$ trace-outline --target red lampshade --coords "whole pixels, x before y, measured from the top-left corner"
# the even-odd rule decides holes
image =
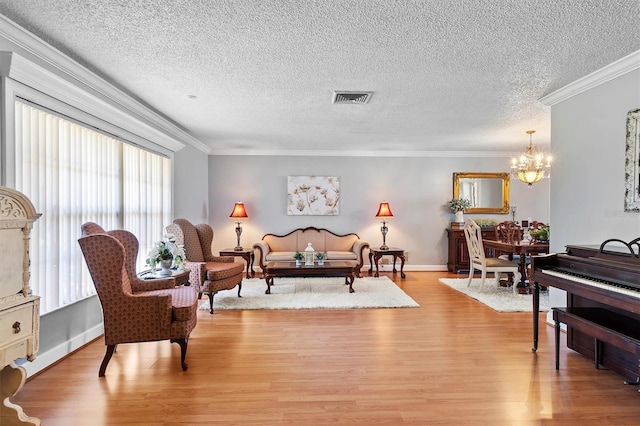
[[[379,208],[375,217],[376,218],[381,219],[385,219],[391,218],[393,217],[393,213],[392,213],[388,202],[383,202],[379,204]]]
[[[235,220],[248,219],[248,216],[245,209],[244,203],[240,202],[236,202],[234,206],[233,210],[229,217]]]

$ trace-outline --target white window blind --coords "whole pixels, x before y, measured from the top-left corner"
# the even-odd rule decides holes
[[[15,177],[16,189],[28,196],[42,216],[35,224],[31,237],[31,285],[33,292],[41,297],[41,313],[46,313],[96,293],[77,242],[81,234],[80,227],[83,222],[94,221],[106,229],[126,229],[134,233],[140,241],[139,265],[143,265],[146,254],[153,242],[161,238],[165,226],[171,220],[171,165],[169,159],[120,141],[115,138],[48,111],[16,101]]]

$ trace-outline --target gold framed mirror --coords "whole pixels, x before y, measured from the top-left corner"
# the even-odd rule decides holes
[[[453,198],[466,198],[470,200],[472,207],[466,210],[465,213],[473,214],[476,213],[488,213],[505,214],[509,213],[509,185],[510,177],[509,173],[461,173],[453,173]]]

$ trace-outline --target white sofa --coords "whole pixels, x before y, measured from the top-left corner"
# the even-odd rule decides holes
[[[252,245],[257,255],[258,264],[263,271],[267,262],[274,261],[293,261],[295,252],[303,253],[310,242],[316,252],[323,252],[327,254],[326,260],[349,260],[356,261],[358,274],[363,264],[364,250],[369,248],[369,243],[362,240],[354,233],[339,235],[322,228],[308,227],[296,229],[284,235],[268,234],[264,235],[261,241]]]

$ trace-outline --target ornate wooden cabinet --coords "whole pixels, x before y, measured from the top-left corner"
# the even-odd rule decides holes
[[[448,258],[447,267],[449,272],[456,272],[469,269],[469,259],[468,250],[464,233],[463,227],[453,227],[447,229],[448,239]],[[494,239],[494,226],[489,227],[483,227],[481,231],[483,240],[488,239]]]
[[[27,416],[19,406],[10,402],[10,398],[21,389],[26,379],[26,372],[23,367],[16,366],[13,361],[25,357],[30,361],[34,360],[39,347],[39,297],[32,294],[29,284],[30,278],[29,241],[33,224],[40,216],[29,199],[19,192],[5,187],[0,187],[0,369],[0,399],[0,425],[40,425],[40,419]]]

